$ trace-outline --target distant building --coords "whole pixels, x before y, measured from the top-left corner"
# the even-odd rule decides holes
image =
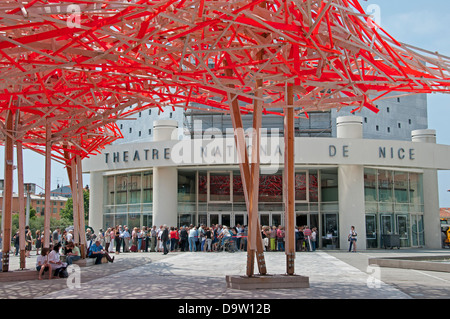
[[[57,196],[50,196],[51,213],[51,217],[58,219],[60,219],[60,212],[65,206],[68,199],[67,197]],[[45,210],[45,198],[44,194],[37,195],[32,193],[30,196],[30,207],[35,208],[37,216],[44,216]],[[12,208],[13,214],[19,213],[19,199],[18,194],[14,193],[13,198]],[[3,194],[0,194],[0,211],[2,210],[3,204]],[[26,206],[26,194],[25,196],[25,208]]]
[[[51,196],[59,196],[68,198],[72,197],[71,189],[70,186],[68,186],[58,185],[57,188],[51,191]]]
[[[440,214],[441,224],[449,224],[450,220],[450,208],[440,208]]]

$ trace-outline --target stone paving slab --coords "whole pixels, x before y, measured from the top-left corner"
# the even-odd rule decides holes
[[[406,299],[410,297],[394,287],[381,282],[374,285],[368,274],[357,269],[324,252],[318,252],[299,255],[296,260],[295,273],[310,278],[310,288],[288,289],[271,289],[252,291],[244,291],[226,288],[225,275],[240,275],[245,273],[246,261],[246,253],[232,253],[179,253],[169,254],[166,258],[131,269],[81,283],[81,289],[65,289],[44,295],[38,298],[61,299],[90,299],[94,298],[143,299],[178,299],[182,298],[193,299],[271,299],[314,298],[349,299],[353,298],[364,299]],[[283,274],[285,270],[285,253],[266,253],[266,263],[269,274]],[[120,289],[113,289],[106,283],[112,283]]]
[[[246,263],[246,252],[230,253],[170,253],[166,255],[159,253],[124,253],[117,255],[114,263],[81,268],[81,287],[77,289],[68,289],[67,279],[0,283],[0,299],[117,299],[172,300],[176,299],[221,300],[299,299],[340,299],[446,299],[450,297],[450,273],[388,268],[382,267],[378,269],[369,266],[368,262],[370,258],[405,256],[430,256],[448,254],[449,250],[405,250],[392,251],[380,250],[373,250],[350,253],[343,251],[319,251],[312,253],[296,253],[296,274],[309,277],[310,288],[302,289],[266,289],[255,291],[243,291],[226,288],[225,275],[245,275]],[[285,274],[285,254],[276,252],[266,252],[265,257],[269,274]],[[10,258],[11,270],[18,269],[19,257]],[[34,269],[35,257],[27,258],[27,269]]]

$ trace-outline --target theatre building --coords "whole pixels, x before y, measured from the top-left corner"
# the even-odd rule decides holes
[[[347,237],[351,226],[355,226],[358,236],[358,249],[383,248],[383,234],[399,234],[401,247],[423,247],[432,249],[441,248],[440,219],[437,170],[450,170],[450,146],[436,144],[436,131],[424,128],[409,131],[409,138],[372,139],[364,128],[372,121],[363,116],[329,116],[332,121],[328,136],[315,136],[301,133],[295,140],[295,213],[297,226],[306,225],[318,228],[318,246],[323,249],[348,249]],[[230,226],[247,223],[247,214],[234,138],[231,133],[202,129],[201,134],[185,135],[186,125],[174,116],[171,120],[152,120],[151,139],[131,140],[109,146],[100,154],[83,161],[84,172],[90,174],[90,201],[89,224],[95,229],[121,225],[132,227],[159,225],[179,226],[193,224],[220,224]],[[283,186],[284,143],[282,133],[269,129],[264,131],[261,146],[261,178],[259,188],[259,216],[261,225],[285,225]]]

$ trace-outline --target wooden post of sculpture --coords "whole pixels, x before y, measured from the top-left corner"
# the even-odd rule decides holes
[[[6,273],[9,269],[9,259],[10,245],[12,236],[11,232],[12,214],[13,183],[13,141],[12,137],[13,123],[13,115],[12,111],[8,111],[6,121],[5,151],[4,162],[4,182],[2,216],[3,231],[2,252],[2,271]]]
[[[51,123],[47,119],[46,128],[46,134],[45,157],[45,199],[44,222],[44,248],[50,248],[50,241],[51,235],[50,228],[51,206],[50,195],[51,197]]]
[[[77,199],[78,197],[78,217],[80,236],[80,249],[83,260],[86,256],[86,247],[85,222],[84,199],[83,187],[82,172],[82,168],[81,157],[78,155],[76,155],[76,160],[77,182],[76,187],[78,194]]]
[[[18,190],[18,211],[19,217],[20,251],[20,268],[25,270],[26,266],[26,255],[25,249],[26,244],[25,221],[26,223],[25,208],[24,179],[23,176],[23,148],[21,142],[17,141],[16,143],[17,161]]]
[[[258,268],[260,275],[266,275],[267,271],[265,263],[264,252],[264,247],[260,231],[261,229],[259,221],[259,196],[260,174],[260,150],[261,138],[262,116],[262,109],[261,102],[256,98],[262,98],[262,94],[261,90],[263,83],[262,79],[256,79],[256,88],[254,104],[253,117],[252,155],[251,172],[251,185],[250,183],[251,190],[252,212],[252,224],[256,224],[256,238],[257,242],[256,253]],[[263,50],[260,50],[257,55],[257,60],[262,60],[264,55]]]
[[[287,84],[287,101],[288,107],[285,108],[284,129],[285,152],[284,157],[284,180],[285,188],[284,186],[285,198],[285,223],[286,229],[285,238],[286,272],[289,276],[294,274],[295,246],[295,218],[294,214],[295,210],[295,173],[294,150],[294,140],[295,138],[294,123],[293,92],[293,84]]]
[[[247,259],[247,268],[246,275],[251,278],[254,274],[254,268],[255,254],[259,270],[262,275],[266,274],[266,269],[261,235],[259,231],[258,210],[259,174],[259,140],[261,124],[261,119],[257,117],[253,120],[254,136],[254,141],[252,145],[252,156],[255,156],[251,172],[247,151],[241,114],[236,94],[230,94],[231,107],[230,107],[233,126],[235,133],[235,139],[244,193],[248,215]],[[225,72],[228,76],[232,76],[233,71],[228,67]],[[231,89],[235,85],[229,85]],[[227,65],[226,60],[223,64]]]
[[[76,177],[76,167],[75,158],[73,158],[68,166],[68,173],[70,174],[69,178],[71,190],[72,198],[73,215],[74,235],[74,243],[79,244],[81,243],[80,228],[79,216],[78,201],[78,195]],[[80,250],[81,252],[81,248],[80,246]]]

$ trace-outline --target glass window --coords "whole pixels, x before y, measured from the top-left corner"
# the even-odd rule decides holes
[[[306,181],[307,176],[306,172],[300,172],[295,174],[295,200],[298,201],[306,201],[307,199],[307,179]]]
[[[365,201],[368,202],[373,202],[378,200],[377,185],[377,170],[375,169],[371,169],[365,168],[364,171],[364,179]]]
[[[141,201],[141,174],[139,173],[137,174],[130,174],[129,179],[128,190],[129,188],[129,203],[133,204],[140,203]]]
[[[406,172],[395,172],[394,175],[394,188],[395,202],[398,203],[407,203],[409,202],[408,197],[408,173]]]
[[[309,201],[312,202],[318,202],[318,177],[316,172],[312,173],[310,171],[309,178]]]
[[[408,247],[410,246],[409,239],[409,231],[410,227],[409,222],[409,215],[397,215],[397,232],[400,236],[400,246],[403,247]]]
[[[131,235],[131,233],[134,227],[140,228],[141,221],[140,216],[141,218],[141,214],[139,213],[129,213],[128,216],[128,221],[127,225]]]
[[[325,170],[321,171],[321,193],[322,201],[325,202],[337,202],[338,200],[338,176],[337,169],[328,170]]]
[[[199,172],[198,192],[198,198],[199,202],[206,202],[207,200],[207,173],[205,172]]]
[[[143,194],[142,202],[145,203],[152,203],[152,191],[153,185],[152,176],[152,172],[144,172],[142,176],[142,182]]]
[[[261,214],[260,217],[260,225],[264,226],[268,226],[270,225],[269,222],[269,217],[271,217],[267,214]]]
[[[235,171],[233,174],[233,202],[241,202],[241,203],[245,202],[245,197],[243,189],[242,179],[239,171]]]
[[[114,176],[110,176],[106,178],[106,185],[107,191],[106,189],[107,197],[107,205],[114,205],[114,190],[115,192],[114,185]]]
[[[382,202],[393,202],[393,174],[391,171],[379,170],[378,173],[378,181],[379,197],[379,201]]]
[[[209,192],[210,190],[209,199],[211,201],[230,201],[231,197],[231,178],[229,172],[209,172]]]
[[[266,202],[283,202],[283,183],[282,174],[276,175],[260,175],[259,198],[259,202],[263,203]],[[267,225],[269,224],[264,224]]]
[[[281,226],[281,214],[272,214],[272,222],[270,226],[277,226],[277,228],[280,224]]]
[[[110,227],[115,227],[114,220],[114,214],[105,214],[104,217],[104,228],[106,229]]]
[[[367,248],[377,248],[377,224],[376,215],[366,215],[366,236]]]
[[[409,184],[410,202],[414,207],[415,212],[416,211],[420,211],[422,210],[418,207],[422,205],[423,205],[424,201],[423,200],[423,175],[421,174],[414,173],[410,173],[409,176]]]
[[[322,217],[322,233],[327,239],[327,245],[331,245],[330,249],[331,248],[339,248],[339,244],[338,219],[338,214],[323,214]]]
[[[116,176],[116,205],[125,204],[127,203],[127,192],[128,176],[126,175],[120,175]]]
[[[195,202],[196,198],[195,195],[195,188],[196,174],[195,172],[179,171],[178,174],[178,201],[181,202]]]

